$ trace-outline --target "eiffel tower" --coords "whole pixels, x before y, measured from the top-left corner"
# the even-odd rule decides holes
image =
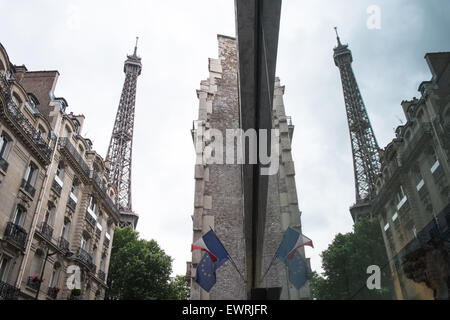
[[[379,147],[366,110],[351,64],[353,60],[351,52],[348,48],[348,45],[343,45],[335,28],[337,39],[337,45],[334,49],[334,62],[340,71],[346,110],[351,142],[354,168],[355,186],[356,202],[350,209],[354,223],[361,217],[370,216],[370,202],[376,196],[375,179],[380,172],[381,163],[380,158]]]
[[[117,190],[116,201],[121,213],[120,227],[130,225],[135,229],[137,225],[138,215],[132,209],[132,198],[131,193],[132,179],[131,175],[132,171],[132,153],[135,107],[137,78],[141,73],[142,67],[141,58],[137,56],[137,47],[138,37],[137,37],[133,55],[127,55],[127,59],[124,64],[125,79],[113,129],[107,155],[110,165],[110,180]]]

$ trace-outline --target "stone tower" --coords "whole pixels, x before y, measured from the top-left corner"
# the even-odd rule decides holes
[[[137,42],[138,38],[136,38],[136,44],[133,55],[128,55],[124,65],[125,80],[115,121],[107,154],[107,158],[110,164],[110,179],[117,190],[116,201],[119,207],[121,214],[121,226],[131,225],[135,230],[138,220],[138,216],[132,209],[131,185],[132,181],[131,175],[132,171],[132,153],[135,105],[137,79],[140,74],[142,69],[141,58],[137,56]]]
[[[224,245],[242,275],[246,273],[245,242],[243,209],[244,203],[243,198],[242,163],[227,164],[225,150],[223,156],[224,164],[210,164],[202,162],[205,150],[196,148],[197,161],[195,167],[195,192],[193,222],[193,241],[195,241],[212,228]],[[295,182],[295,173],[291,153],[291,143],[294,127],[289,117],[285,115],[283,100],[284,88],[276,78],[275,84],[273,110],[273,129],[279,129],[279,169],[276,174],[269,176],[269,187],[265,228],[263,260],[261,274],[265,272],[280,243],[285,230],[290,226],[301,232],[301,226]],[[208,146],[212,141],[211,128],[221,132],[225,143],[226,129],[239,129],[240,121],[238,94],[237,57],[236,39],[228,36],[218,35],[219,51],[219,59],[209,59],[209,79],[202,81],[197,94],[199,101],[199,115],[193,126],[192,133],[194,145]],[[197,250],[192,253],[192,262],[188,263],[188,276],[191,276],[191,299],[209,299],[213,300],[224,299],[247,299],[246,283],[229,261],[217,270],[217,282],[209,293],[203,290],[195,281],[196,268],[203,253]],[[286,267],[277,260],[258,287],[282,287],[281,299],[309,299],[309,282],[299,290],[288,284]],[[236,145],[234,145],[234,157],[236,157]],[[303,248],[300,254],[305,257]]]
[[[352,55],[347,45],[342,45],[335,27],[338,45],[334,49],[334,58],[335,64],[340,71],[346,110],[351,142],[354,168],[355,185],[356,203],[349,209],[355,222],[361,217],[370,215],[370,202],[376,196],[375,181],[376,177],[380,172],[380,157],[378,144],[373,130],[351,65],[352,61]]]

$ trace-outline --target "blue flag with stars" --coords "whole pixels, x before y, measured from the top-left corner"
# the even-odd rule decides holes
[[[216,282],[216,273],[215,275],[216,265],[211,259],[210,255],[207,253],[205,253],[199,263],[197,267],[195,280],[205,291],[209,292]]]
[[[285,259],[285,263],[288,269],[288,275],[290,283],[298,290],[307,282],[308,278],[308,267],[305,259],[301,256],[299,252],[296,252],[292,259]]]
[[[298,232],[291,228],[288,228],[285,233],[278,249],[276,253],[276,257],[285,264],[288,269],[288,274],[289,282],[298,290],[305,284],[308,279],[308,269],[307,264],[305,260],[297,250],[292,258],[287,257],[290,252],[294,248],[298,238]]]

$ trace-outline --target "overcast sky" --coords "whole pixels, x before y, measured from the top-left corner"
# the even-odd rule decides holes
[[[198,100],[195,92],[202,80],[208,78],[208,57],[217,58],[217,34],[235,36],[234,13],[234,0],[152,1],[114,1],[0,0],[0,40],[14,64],[25,64],[29,70],[57,70],[61,73],[55,92],[70,103],[67,111],[86,115],[83,135],[93,140],[95,151],[105,157],[124,79],[123,64],[127,54],[132,54],[136,35],[140,36],[138,54],[142,57],[143,69],[138,81],[133,156],[133,208],[140,216],[137,230],[144,239],[155,239],[174,260],[174,274],[185,274],[186,263],[191,257],[193,200],[194,196],[194,149],[190,132],[192,120],[198,118]],[[450,5],[447,0],[428,0],[314,1],[284,0],[282,7],[277,73],[286,89],[284,99],[287,114],[292,116],[295,128],[292,146],[296,170],[296,180],[304,234],[314,240],[315,249],[307,248],[306,254],[311,258],[313,270],[321,271],[320,253],[326,249],[336,234],[352,231],[352,220],[348,209],[355,201],[351,149],[339,73],[333,62],[332,50],[336,43],[333,27],[338,26],[342,42],[349,43],[354,59],[353,67],[379,144],[383,148],[393,139],[395,127],[405,120],[399,102],[419,95],[417,89],[420,82],[431,78],[424,57],[426,52],[449,51]],[[374,19],[371,4],[380,10],[380,29],[370,29],[366,24]]]

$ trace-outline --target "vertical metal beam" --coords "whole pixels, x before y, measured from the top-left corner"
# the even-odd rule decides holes
[[[267,150],[271,150],[270,145],[270,130],[272,126],[272,108],[278,41],[281,7],[281,0],[235,0],[236,28],[238,52],[238,80],[241,128],[245,131],[253,128],[258,134],[260,130],[268,130]],[[244,212],[244,227],[246,246],[247,290],[249,298],[252,289],[259,287],[259,281],[261,274],[261,269],[264,238],[264,232],[267,202],[268,182],[268,176],[260,175],[261,169],[259,154],[260,141],[258,136],[258,164],[249,164],[248,157],[248,152],[245,153],[247,158],[243,168]]]

